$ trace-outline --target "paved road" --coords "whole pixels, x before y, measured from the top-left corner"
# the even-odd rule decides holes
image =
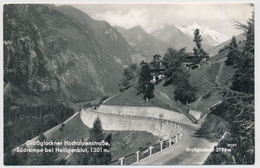
[[[187,148],[192,149],[197,148],[197,149],[201,148],[203,149],[205,148],[213,150],[214,146],[218,143],[216,142],[210,142],[204,138],[194,137],[194,134],[199,127],[190,124],[180,123],[182,125],[183,129],[183,138],[175,145],[169,148],[168,148],[161,152],[151,156],[151,157],[141,160],[138,164],[160,165],[182,165],[180,164],[186,165],[203,164],[205,159],[207,158],[210,153],[210,151],[206,152],[196,152],[186,151]]]
[[[195,137],[195,132],[199,129],[201,125],[199,124],[194,124],[187,120],[177,122],[176,120],[175,122],[181,125],[183,129],[183,136],[181,140],[176,144],[173,146],[169,148],[167,148],[161,152],[155,154],[150,157],[141,160],[138,164],[153,165],[186,165],[203,164],[206,159],[213,149],[217,142],[212,143],[205,139],[200,137]],[[208,151],[206,152],[188,151],[186,150],[189,149],[196,149],[202,148],[200,149],[208,149]],[[167,118],[169,119],[173,121],[174,121],[174,118]]]
[[[186,165],[203,164],[206,159],[214,148],[215,145],[217,145],[217,142],[210,142],[204,138],[196,137],[195,136],[196,131],[200,128],[201,125],[197,125],[185,122],[178,123],[183,126],[183,136],[181,140],[176,145],[166,149],[165,150],[150,157],[142,160],[137,164],[161,165],[159,164],[168,165],[179,165],[181,164]],[[161,100],[168,104],[170,103],[171,105],[171,101],[168,97],[167,101],[162,95],[158,89],[156,96],[160,97],[160,101]],[[208,149],[208,151],[206,152],[195,152],[195,150],[200,148],[203,149]],[[185,150],[189,148],[190,149],[196,149],[192,151],[187,151]],[[204,118],[205,119],[200,119],[202,120],[206,119]]]

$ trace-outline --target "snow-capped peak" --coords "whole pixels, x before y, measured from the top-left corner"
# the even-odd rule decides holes
[[[180,26],[175,26],[184,33],[192,37],[193,38],[195,29],[199,29],[200,31],[201,37],[202,35],[203,40],[212,45],[217,45],[223,42],[228,40],[229,39],[220,33],[214,30],[212,30],[207,27],[203,25],[201,26],[195,22],[192,25],[184,27]]]
[[[195,22],[191,25],[186,27],[190,29],[194,29],[195,30],[197,28],[201,28],[201,26],[200,26]]]

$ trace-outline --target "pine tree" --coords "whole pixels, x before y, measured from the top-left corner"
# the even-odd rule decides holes
[[[89,140],[92,141],[100,141],[104,140],[104,136],[101,122],[99,117],[97,117],[93,124],[93,127],[90,132]]]
[[[202,38],[199,32],[199,29],[195,29],[194,33],[194,37],[193,41],[196,43],[196,47],[194,47],[193,52],[194,50],[194,54],[197,58],[195,62],[197,64],[201,63],[200,62],[203,58],[203,57],[207,55],[207,53],[203,50],[201,42],[202,42]]]
[[[144,62],[141,62],[141,66],[139,76],[137,88],[137,95],[141,94],[142,92],[144,95],[144,99],[148,98],[149,99],[153,97],[151,96],[151,97],[147,95],[154,95],[153,94],[153,90],[150,83],[151,78],[152,78],[150,69],[149,68],[148,63]]]
[[[224,117],[223,118],[229,123],[229,127],[227,131],[227,137],[222,141],[218,147],[225,147],[229,144],[236,144],[229,153],[212,153],[210,157],[206,162],[206,164],[221,164],[225,161],[226,164],[254,164],[255,160],[255,118],[254,85],[254,12],[252,18],[248,21],[247,25],[242,24],[238,22],[235,22],[235,26],[240,29],[244,30],[246,37],[245,46],[243,52],[239,52],[239,61],[236,67],[235,74],[232,79],[232,83],[231,88],[223,91],[223,101],[221,110],[225,109]],[[218,159],[220,158],[226,158],[224,160]]]
[[[231,88],[236,91],[244,92],[245,93],[249,93],[253,94],[254,92],[254,12],[253,15],[251,19],[250,18],[247,25],[240,24],[240,28],[241,27],[246,29],[245,30],[246,40],[244,49],[240,57],[239,56],[239,61],[234,77],[233,76],[232,86]]]
[[[238,47],[235,36],[233,36],[230,43],[228,47],[228,51],[227,60],[225,62],[226,65],[234,65],[238,63],[239,58],[238,58],[239,56]]]
[[[95,142],[100,142],[103,140],[108,140],[110,141],[109,143],[111,144],[111,136],[105,139],[105,135],[104,135],[101,122],[99,117],[97,117],[93,124],[93,128],[92,128],[90,133],[89,140],[92,142],[97,141]],[[91,165],[107,165],[111,160],[111,155],[110,153],[100,152],[89,153],[86,159],[87,159],[87,163]],[[90,147],[94,148],[98,148],[102,147],[102,151],[106,147],[102,146],[95,145]]]
[[[104,164],[109,164],[107,163],[111,162],[112,158],[112,156],[110,152],[103,152],[104,158],[103,156],[104,159],[103,160]],[[110,134],[105,138],[105,142],[107,142],[111,145],[107,146],[106,146],[102,149],[104,150],[105,149],[109,151],[111,147],[112,139],[112,134]]]

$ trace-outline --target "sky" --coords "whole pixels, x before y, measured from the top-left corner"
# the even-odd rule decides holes
[[[248,4],[238,3],[215,3],[203,3],[183,3],[175,4],[171,3],[165,4],[158,4],[153,3],[147,4],[94,4],[83,5],[81,4],[73,5],[69,4],[75,7],[88,14],[94,19],[99,20],[105,20],[113,26],[120,26],[128,29],[133,27],[139,25],[145,30],[149,33],[166,23],[175,25],[180,26],[187,26],[193,24],[193,22],[206,26],[211,29],[215,30],[230,38],[234,35],[241,33],[241,31],[235,29],[233,25],[233,19],[242,23],[246,23],[246,22],[252,15],[252,11],[255,9]]]

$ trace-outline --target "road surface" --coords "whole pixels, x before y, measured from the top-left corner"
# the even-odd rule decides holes
[[[200,127],[202,123],[202,121],[198,124],[194,124],[185,118],[185,120],[177,120],[176,121],[174,117],[169,117],[168,120],[171,120],[181,125],[183,129],[183,136],[181,140],[176,144],[157,153],[149,157],[143,159],[139,162],[134,164],[153,165],[186,165],[203,164],[206,159],[213,150],[215,145],[217,145],[217,142],[211,142],[208,140],[202,137],[196,137],[195,134]],[[140,116],[148,115],[152,115],[151,114],[147,113],[142,113],[142,115],[140,111]],[[121,123],[118,123],[114,121],[112,125],[117,124],[119,128]],[[199,149],[203,149],[205,151],[198,151]],[[160,110],[156,112],[160,114]],[[104,124],[104,129],[106,129],[105,125]],[[145,127],[143,126],[139,125],[141,126],[139,127]],[[133,115],[137,115],[139,114],[135,114]],[[206,118],[202,119],[205,120]]]
[[[213,149],[217,142],[210,142],[207,140],[203,138],[193,136],[197,129],[198,130],[199,126],[183,123],[179,123],[182,125],[183,131],[183,136],[181,140],[175,145],[169,148],[168,148],[161,152],[153,155],[140,161],[138,164],[149,165],[186,165],[203,164],[206,159]],[[195,152],[195,150],[200,148],[203,149],[207,149],[210,151],[204,152]],[[196,149],[192,151],[187,151],[187,149]]]

